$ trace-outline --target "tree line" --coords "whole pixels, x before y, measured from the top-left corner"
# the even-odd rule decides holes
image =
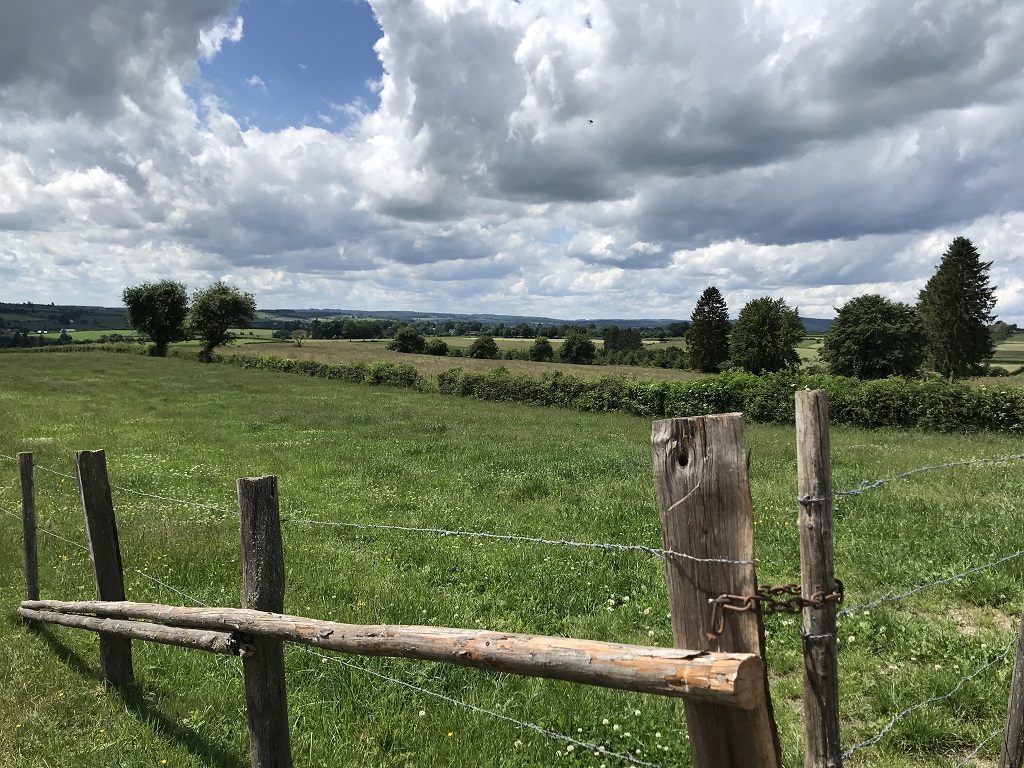
[[[476,322],[464,323],[471,334],[474,325],[483,330],[467,349],[448,345],[442,338],[427,339],[424,330],[441,331],[439,323],[408,324],[394,320],[353,318],[313,319],[306,330],[297,321],[291,335],[300,344],[304,337],[362,339],[391,338],[388,349],[400,352],[486,359],[503,358],[583,364],[617,364],[688,368],[710,373],[736,368],[759,374],[798,369],[802,362],[796,347],[806,335],[797,309],[767,295],[748,302],[731,324],[726,303],[718,287],[708,286],[698,300],[688,323],[673,323],[671,328],[641,329],[571,325],[548,327],[500,324],[493,329]],[[954,238],[914,306],[873,294],[855,297],[837,309],[837,317],[824,336],[819,357],[831,374],[866,379],[916,375],[925,367],[953,380],[980,372],[981,364],[993,354],[997,334],[1010,335],[1016,328],[1005,323],[994,323],[995,287],[989,284],[990,262],[982,261],[976,247],[965,237]],[[183,284],[163,280],[126,289],[123,295],[131,327],[152,339],[154,355],[165,355],[169,343],[192,337],[203,341],[200,359],[209,360],[213,349],[232,340],[231,328],[246,328],[257,314],[253,296],[219,282],[188,297]],[[528,349],[500,351],[495,340],[499,328],[504,336],[535,339]],[[682,332],[686,347],[644,347],[644,339],[664,339],[670,331]],[[457,330],[460,322],[446,322],[442,325]],[[602,349],[593,342],[598,334],[604,341]],[[557,349],[549,340],[562,337]]]

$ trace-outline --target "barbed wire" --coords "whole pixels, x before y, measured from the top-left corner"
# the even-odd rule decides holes
[[[237,516],[238,511],[209,504],[144,492],[123,486],[110,484],[111,489],[139,496],[186,505]],[[56,470],[45,466],[33,463],[33,468],[56,475],[60,477],[77,481],[77,476]],[[6,454],[0,454],[0,458],[17,461],[17,458]]]
[[[919,585],[908,591],[900,594],[889,593],[869,603],[841,610],[837,614],[837,618],[857,612],[869,610],[884,604],[897,601],[934,587],[963,579],[972,574],[989,569],[1024,555],[1024,549],[990,562],[977,566],[957,574]]]
[[[1019,460],[1024,460],[1024,454],[1017,454],[1000,457],[965,460],[921,467],[890,477],[872,481],[866,480],[862,481],[861,486],[855,489],[844,491],[833,491],[833,497],[854,497],[894,481],[907,478],[917,474],[938,470],[974,465],[998,463]]]
[[[639,545],[583,542],[561,539],[548,539],[518,535],[424,527],[414,527],[393,525],[330,521],[292,518],[285,517],[281,519],[282,525],[286,523],[317,526],[338,527],[373,530],[385,530],[433,534],[441,536],[454,536],[537,544],[592,549],[610,551],[635,551],[658,557],[677,557],[699,562],[708,562],[745,565],[756,564],[757,560],[736,560],[724,558],[703,558],[670,550]]]
[[[295,648],[298,650],[326,661],[330,661],[380,679],[469,710],[498,719],[537,733],[551,739],[565,742],[608,758],[613,758],[646,768],[662,768],[661,764],[648,762],[628,753],[613,752],[601,745],[585,741],[524,721],[457,699],[375,671],[348,661],[339,657],[328,656],[308,648]]]
[[[962,768],[975,759],[981,749],[995,738],[1003,734],[1005,728],[1001,727],[995,731],[974,747],[974,749],[969,753],[957,764],[957,768]]]
[[[893,717],[887,725],[876,735],[857,744],[845,751],[842,755],[842,760],[848,760],[857,750],[877,744],[900,722],[915,712],[931,704],[952,698],[966,683],[974,679],[990,668],[1003,661],[1009,656],[1017,642],[1016,636],[1008,645],[1005,651],[997,655],[979,669],[969,675],[962,677],[952,689],[945,694],[932,696],[921,702],[905,709]]]

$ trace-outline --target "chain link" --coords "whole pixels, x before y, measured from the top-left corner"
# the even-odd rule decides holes
[[[711,624],[713,637],[724,632],[726,610],[737,612],[754,611],[763,615],[779,613],[790,614],[798,614],[805,608],[820,609],[830,604],[840,604],[844,598],[844,587],[840,580],[836,579],[836,586],[829,592],[819,591],[806,598],[802,597],[800,585],[793,583],[775,586],[759,585],[754,594],[745,596],[725,594],[709,600],[712,606]]]

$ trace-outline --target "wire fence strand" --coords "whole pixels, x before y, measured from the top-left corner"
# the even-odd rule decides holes
[[[933,696],[896,714],[890,721],[878,734],[855,745],[844,752],[842,756],[843,760],[850,758],[856,751],[877,744],[889,733],[894,729],[897,724],[919,710],[925,707],[940,701],[951,699],[965,684],[979,676],[990,668],[1002,662],[1011,654],[1017,642],[1017,638],[1014,638],[1003,652],[997,655],[980,668],[971,674],[961,678],[953,688],[945,694]]]
[[[975,759],[983,747],[984,747],[995,738],[1002,735],[1004,731],[1004,727],[1000,727],[978,744],[957,764],[957,768],[962,768],[967,765]]]
[[[677,557],[693,561],[746,565],[756,564],[757,560],[736,560],[724,558],[702,558],[684,553],[641,545],[583,542],[561,539],[548,539],[518,535],[424,527],[417,527],[291,518],[286,517],[280,522],[289,524],[373,530],[383,530],[432,534],[440,536],[467,537],[514,542],[621,552],[640,552],[658,557]]]
[[[1024,454],[1017,454],[1000,457],[965,460],[921,467],[890,477],[872,481],[864,480],[859,488],[843,491],[833,491],[833,497],[855,497],[897,480],[904,479],[922,473],[933,471],[967,466],[1000,463],[1020,460],[1024,460]]]
[[[842,617],[854,613],[869,610],[891,602],[898,601],[931,588],[961,580],[975,573],[990,569],[1024,555],[1024,549],[990,562],[976,566],[957,574],[919,585],[906,592],[899,594],[888,593],[873,601],[865,604],[844,609],[837,613],[837,617]]]
[[[524,721],[457,699],[375,671],[340,658],[323,654],[307,648],[296,649],[326,661],[330,661],[416,692],[474,712],[507,722],[521,728],[532,731],[553,740],[562,741],[604,757],[616,759],[646,768],[662,768],[661,764],[645,761],[628,753],[611,751],[599,744],[588,742]]]

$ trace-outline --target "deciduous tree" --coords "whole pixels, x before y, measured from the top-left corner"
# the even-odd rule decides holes
[[[468,355],[470,358],[483,359],[496,359],[499,355],[499,349],[493,337],[485,334],[476,338],[470,346]]]
[[[957,237],[950,244],[935,272],[918,296],[918,308],[925,337],[925,360],[934,370],[951,379],[967,376],[983,361],[992,355],[994,345],[987,326],[993,321],[992,309],[995,305],[995,286],[989,285],[989,272],[992,262],[983,262],[970,240],[964,237]]]
[[[230,343],[237,336],[229,330],[235,328],[248,328],[256,314],[256,303],[252,294],[239,291],[236,287],[230,286],[218,281],[206,289],[198,291],[193,295],[191,308],[188,314],[187,325],[192,335],[200,339],[203,345],[199,358],[205,362],[209,362],[216,347]]]
[[[788,307],[784,300],[763,297],[749,302],[740,312],[730,338],[730,364],[754,373],[773,372],[800,366],[800,358],[795,346],[805,336],[805,331],[799,319],[797,311]]]
[[[550,362],[554,357],[554,350],[548,338],[544,336],[538,336],[529,349],[529,356],[531,361],[546,362]]]
[[[730,351],[729,344],[730,323],[727,306],[723,296],[715,286],[706,288],[697,302],[691,316],[691,323],[685,335],[690,364],[694,368],[700,371],[709,373],[718,371],[723,363],[729,358]]]
[[[916,309],[904,303],[893,302],[875,293],[853,298],[842,306],[824,338],[820,356],[833,374],[866,379],[884,378],[891,375],[911,376],[916,374],[922,362],[924,339]]]
[[[412,326],[403,326],[397,330],[391,342],[389,342],[386,349],[403,353],[412,353],[421,354],[425,351],[426,345],[426,338],[421,334]]]
[[[168,280],[156,282],[146,282],[141,285],[127,288],[123,291],[122,299],[127,309],[128,326],[148,337],[153,343],[150,353],[156,356],[165,356],[169,343],[186,339],[185,323],[189,306],[187,290],[184,284]]]
[[[563,362],[577,364],[591,364],[596,356],[596,345],[584,332],[574,331],[567,334],[558,351],[558,357]]]

